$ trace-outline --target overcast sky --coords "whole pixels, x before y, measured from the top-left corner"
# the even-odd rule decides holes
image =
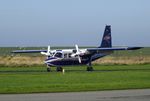
[[[110,24],[112,29],[113,45],[116,46],[150,46],[150,0],[0,0],[0,46],[45,46],[49,45],[54,46],[74,46],[76,43],[80,46],[98,46],[101,42],[103,32],[106,24]]]

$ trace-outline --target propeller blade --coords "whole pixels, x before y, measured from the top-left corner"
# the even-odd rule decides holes
[[[50,53],[50,46],[48,46],[47,54],[48,53]]]
[[[41,52],[42,55],[45,55],[45,52]]]
[[[42,55],[51,56],[52,54],[51,53],[50,46],[48,46],[47,51],[48,52],[41,52]]]
[[[81,63],[81,59],[79,55],[78,56],[79,63]]]
[[[77,44],[75,45],[76,51],[77,49],[76,55],[78,55],[79,64],[80,62],[81,64],[80,52]]]
[[[77,51],[77,53],[79,53],[79,49],[77,44],[76,43],[75,47]]]

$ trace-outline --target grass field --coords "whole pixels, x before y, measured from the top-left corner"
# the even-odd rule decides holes
[[[47,73],[46,70],[46,66],[42,63],[45,58],[45,57],[39,54],[12,54],[11,52],[12,50],[23,49],[46,49],[46,47],[21,47],[23,48],[15,47],[0,47],[0,93],[31,93],[54,92],[64,92],[87,91],[96,91],[105,90],[128,89],[135,89],[150,88],[150,48],[144,48],[139,50],[133,51],[117,51],[113,53],[113,54],[97,60],[97,61],[93,62],[95,71],[91,72],[87,72],[86,70],[86,66],[83,66],[65,67],[65,74],[64,74],[56,72],[55,71],[53,67],[53,72]],[[63,49],[65,47],[54,47],[53,49],[61,48]]]
[[[49,73],[46,72],[46,68],[44,67],[0,67],[0,93],[31,93],[52,92],[65,92],[86,91],[95,91],[106,90],[127,89],[133,89],[150,88],[150,64],[144,65],[95,65],[93,66],[95,70],[96,71],[90,72],[84,71],[86,70],[86,66],[69,67],[65,67],[65,74],[60,73],[53,71]]]

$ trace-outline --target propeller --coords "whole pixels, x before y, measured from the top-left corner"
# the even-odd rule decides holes
[[[47,51],[48,52],[41,52],[42,55],[51,56],[52,54],[51,53],[50,46],[48,46]]]
[[[78,57],[79,63],[81,63],[80,52],[77,44],[76,43],[75,47],[77,51],[75,55],[79,56]]]

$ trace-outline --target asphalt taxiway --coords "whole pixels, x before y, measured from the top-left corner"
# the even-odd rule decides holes
[[[150,101],[150,89],[140,89],[138,90],[119,90],[107,91],[103,91],[87,92],[76,92],[60,93],[46,93],[30,94],[0,94],[0,101]]]

